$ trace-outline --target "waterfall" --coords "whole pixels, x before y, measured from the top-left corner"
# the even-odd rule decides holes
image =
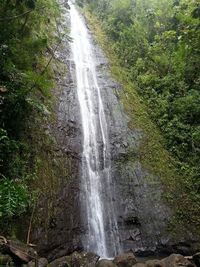
[[[119,239],[117,223],[113,203],[113,195],[111,183],[111,164],[108,133],[108,127],[100,90],[97,79],[95,64],[95,58],[91,41],[91,37],[83,19],[76,8],[73,3],[70,3],[71,33],[72,40],[71,47],[72,55],[75,66],[76,79],[75,80],[80,108],[83,137],[83,145],[81,173],[81,204],[87,226],[87,233],[83,243],[86,250],[96,252],[102,257],[111,257],[119,252]]]

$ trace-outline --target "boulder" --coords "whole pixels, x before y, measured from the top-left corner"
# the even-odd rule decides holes
[[[194,255],[193,256],[193,260],[197,267],[200,267],[200,252],[199,252]]]
[[[161,260],[162,266],[165,267],[195,267],[195,265],[183,256],[179,254],[171,254],[170,256]]]
[[[27,265],[27,267],[35,267],[37,265],[37,267],[46,267],[48,264],[48,260],[45,258],[39,258],[36,264],[36,261],[34,260],[30,261]]]
[[[96,265],[96,267],[117,267],[117,266],[113,261],[105,259],[102,259],[99,261],[98,262]]]
[[[74,252],[71,256],[71,267],[94,267],[98,261],[100,257],[94,253],[90,252],[85,252],[77,253],[79,252]]]
[[[50,267],[71,267],[71,256],[65,256],[60,258],[59,258],[55,260],[48,265]]]
[[[137,261],[135,255],[131,252],[127,253],[126,253],[116,256],[113,261],[118,267],[132,267],[135,263],[136,265]]]
[[[8,240],[5,238],[1,236],[0,237],[0,247],[4,254],[5,253],[11,256],[15,261],[15,262],[22,263],[27,263],[32,260],[36,258],[37,258],[37,253],[33,248],[33,247],[18,240]]]

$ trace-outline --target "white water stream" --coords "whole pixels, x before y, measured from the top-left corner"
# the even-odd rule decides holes
[[[110,257],[119,252],[118,229],[114,209],[112,202],[112,194],[110,168],[110,158],[109,143],[107,125],[100,89],[98,84],[95,66],[95,58],[92,51],[93,47],[90,40],[90,35],[83,19],[76,8],[73,3],[70,3],[71,33],[72,41],[71,46],[72,54],[75,65],[76,77],[76,84],[82,123],[83,141],[82,164],[82,176],[81,178],[83,195],[81,199],[82,203],[82,208],[86,215],[88,230],[84,243],[85,249],[95,252],[102,257]]]

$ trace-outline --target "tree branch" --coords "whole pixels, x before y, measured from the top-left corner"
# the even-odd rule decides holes
[[[29,10],[25,12],[18,15],[13,16],[9,17],[0,18],[0,21],[11,20],[15,19],[19,17],[24,16],[35,10],[36,9],[33,9]]]

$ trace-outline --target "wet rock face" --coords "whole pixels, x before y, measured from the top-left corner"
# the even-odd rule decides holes
[[[37,245],[38,253],[42,256],[48,257],[50,261],[73,252],[73,251],[82,249],[81,233],[83,228],[80,216],[80,183],[79,179],[80,175],[80,165],[82,149],[82,145],[79,104],[78,104],[77,95],[74,84],[74,64],[70,58],[69,43],[67,39],[63,39],[59,51],[57,51],[56,56],[62,64],[61,69],[54,66],[54,70],[56,74],[57,83],[57,87],[54,91],[56,100],[55,111],[55,121],[49,125],[49,131],[55,140],[53,155],[55,158],[55,171],[59,173],[53,181],[51,177],[49,177],[39,199],[34,216],[34,221],[31,233],[31,242]],[[69,23],[66,16],[60,31],[65,31]],[[56,171],[60,168],[60,172]]]
[[[96,56],[96,60],[98,76],[98,81],[100,86],[106,112],[109,128],[110,147],[111,153],[112,165],[111,170],[112,174],[113,204],[118,224],[120,240],[122,251],[132,250],[140,255],[147,255],[158,251],[160,246],[167,245],[169,241],[169,234],[166,229],[171,215],[169,208],[165,206],[162,200],[162,187],[158,178],[153,174],[148,172],[142,165],[139,159],[139,152],[141,140],[145,137],[140,129],[131,130],[128,126],[129,120],[125,113],[119,97],[121,87],[110,77],[106,60],[98,46],[94,44],[94,52]]]
[[[168,241],[168,234],[166,230],[167,223],[169,219],[169,211],[162,202],[162,190],[160,185],[152,181],[152,185],[148,180],[148,172],[143,169],[139,161],[134,162],[127,162],[119,172],[119,173],[116,177],[116,181],[120,186],[116,188],[120,195],[121,202],[118,210],[118,214],[122,244],[125,250],[132,249],[139,254],[144,255],[153,252],[155,252],[160,244],[166,244]],[[120,181],[119,177],[125,177],[123,182]]]

